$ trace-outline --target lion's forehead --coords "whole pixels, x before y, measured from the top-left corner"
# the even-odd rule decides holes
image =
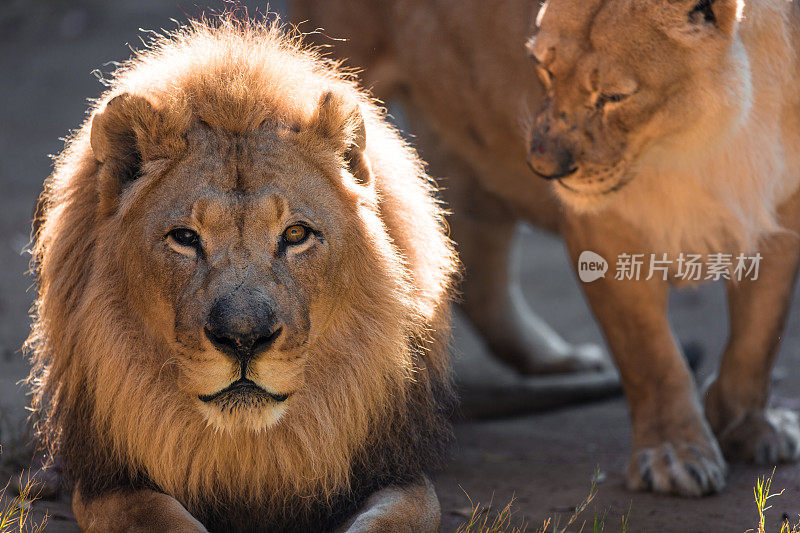
[[[607,0],[585,0],[577,3],[571,0],[549,0],[544,7],[537,21],[538,26],[543,30],[553,28],[570,35],[588,35],[588,31],[594,18],[607,2]]]
[[[658,8],[644,2],[625,0],[591,0],[586,6],[584,2],[575,3],[569,0],[550,0],[547,9],[539,21],[539,33],[532,41],[532,50],[537,57],[547,57],[548,50],[553,59],[570,64],[590,57],[597,63],[602,59],[619,58],[625,61],[646,61],[652,58],[654,43],[659,47],[671,45],[652,18],[666,15],[658,12]]]
[[[663,2],[655,2],[651,0],[585,0],[578,2],[571,0],[549,0],[537,20],[537,26],[542,29],[555,28],[572,35],[582,35],[588,38],[591,32],[600,27],[607,27],[614,23],[628,23],[623,25],[608,29],[613,30],[616,35],[621,36],[629,35],[630,26],[641,27],[652,26],[647,22],[653,22],[657,19],[662,19],[672,17],[681,12],[680,6],[673,6]]]
[[[242,134],[236,134],[199,127],[190,131],[188,148],[179,167],[188,171],[184,178],[201,183],[208,183],[217,187],[244,191],[262,188],[267,185],[274,185],[293,177],[313,178],[313,166],[310,161],[312,157],[302,145],[280,133],[277,128]]]
[[[302,151],[290,143],[263,136],[238,137],[228,135],[206,136],[191,143],[188,151],[175,164],[150,195],[159,200],[153,204],[153,215],[173,217],[212,231],[234,230],[256,234],[274,230],[286,222],[320,222],[335,216],[337,194],[330,182]]]
[[[339,222],[343,215],[322,198],[326,197],[322,193],[316,198],[271,185],[243,190],[227,187],[219,187],[212,184],[204,184],[184,192],[177,188],[173,189],[176,194],[170,199],[158,205],[148,206],[150,223],[160,227],[166,224],[171,226],[196,228],[205,236],[216,241],[239,241],[256,243],[278,236],[289,224],[302,223],[321,231],[329,230],[331,226]]]
[[[197,226],[215,233],[234,232],[246,238],[250,233],[262,234],[267,231],[275,230],[286,217],[291,215],[291,209],[285,196],[270,186],[245,192],[234,189],[223,189],[208,187],[189,205],[189,216]]]

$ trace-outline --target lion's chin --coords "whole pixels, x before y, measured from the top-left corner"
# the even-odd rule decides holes
[[[199,395],[198,398],[205,403],[214,403],[223,408],[233,405],[242,404],[258,404],[272,401],[280,403],[286,401],[292,393],[285,394],[275,393],[267,390],[248,378],[243,377],[233,382],[223,389],[208,395]]]
[[[243,431],[258,432],[264,431],[276,425],[284,415],[287,408],[285,403],[272,403],[257,407],[250,405],[242,405],[223,410],[212,404],[200,403],[200,409],[207,422],[208,426],[218,431],[224,431],[233,435]]]
[[[202,402],[200,406],[201,411],[205,416],[209,426],[232,433],[243,430],[262,431],[274,426],[282,417],[286,410],[286,404],[291,394],[279,394],[268,391],[251,380],[244,378],[232,383],[220,391],[207,395],[199,395],[198,399]]]
[[[589,180],[578,177],[573,177],[556,180],[553,185],[559,199],[568,207],[583,213],[591,213],[599,211],[609,206],[617,195],[633,179],[621,174],[616,180]]]

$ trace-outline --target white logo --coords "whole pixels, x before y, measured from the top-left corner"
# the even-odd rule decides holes
[[[667,253],[656,254],[636,253],[621,253],[617,256],[614,273],[614,279],[620,281],[650,280],[656,277],[665,281],[672,279],[691,282],[729,280],[729,281],[758,280],[759,268],[763,256],[757,252],[753,255],[725,253],[695,254],[681,252],[676,259],[670,259]],[[600,278],[604,278],[609,266],[603,257],[593,251],[583,251],[579,256],[577,268],[579,279],[586,284]]]
[[[578,275],[581,281],[585,283],[592,282],[600,278],[604,278],[608,268],[608,263],[603,257],[596,253],[588,250],[581,253],[578,260]]]

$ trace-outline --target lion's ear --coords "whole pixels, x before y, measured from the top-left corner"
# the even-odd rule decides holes
[[[349,172],[350,172],[359,184],[366,185],[371,182],[371,170],[366,154],[366,126],[358,102],[352,101],[336,93],[328,91],[321,96],[314,122],[315,128],[319,134],[333,141],[339,145]]]
[[[143,146],[150,132],[150,125],[157,123],[157,112],[145,97],[123,93],[112,98],[93,115],[91,127],[90,142],[95,158],[100,162],[112,166],[111,171],[123,185],[133,181],[140,175],[143,158]]]

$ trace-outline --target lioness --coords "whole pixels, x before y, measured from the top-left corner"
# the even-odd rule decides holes
[[[450,288],[456,262],[430,184],[417,157],[354,83],[275,25],[238,22],[230,14],[215,22],[197,23],[160,38],[117,70],[110,87],[62,152],[45,189],[34,251],[39,293],[29,348],[33,351],[35,404],[44,418],[43,435],[75,485],[73,507],[80,527],[87,531],[392,531],[436,531],[440,506],[427,474],[438,463],[450,433],[447,419],[451,402],[447,352]]]
[[[657,275],[648,280],[615,280],[612,274],[584,286],[620,369],[633,423],[633,453],[626,477],[631,488],[697,496],[722,489],[726,467],[718,442],[727,457],[765,463],[796,460],[800,454],[800,431],[795,413],[768,407],[769,375],[781,335],[798,264],[800,149],[800,5],[797,1],[675,0],[549,0],[540,11],[524,0],[498,0],[490,8],[476,0],[401,0],[394,2],[341,0],[315,6],[300,0],[298,19],[308,19],[331,34],[351,38],[341,54],[371,67],[376,88],[386,96],[398,87],[423,143],[423,155],[442,153],[451,186],[469,191],[455,196],[454,235],[462,242],[465,267],[488,281],[488,289],[505,295],[499,275],[483,277],[490,267],[503,271],[506,250],[496,245],[516,216],[562,232],[575,262],[582,251],[591,250],[612,261],[624,254],[726,253],[761,253],[758,278],[728,283],[731,333],[719,374],[706,395],[705,415],[666,318],[668,282]],[[370,24],[344,26],[357,13]],[[548,188],[554,190],[566,209],[561,213]],[[678,263],[672,261],[668,275],[674,282]],[[523,136],[520,119],[530,124]]]
[[[520,45],[529,36],[531,3],[520,0],[493,0],[490,10],[483,1],[363,0],[291,0],[292,18],[307,28],[322,28],[308,37],[331,48],[336,57],[349,59],[348,65],[364,70],[365,82],[381,100],[388,102],[394,97],[402,98],[418,144],[436,176],[459,178],[445,183],[443,191],[447,203],[457,207],[449,221],[466,272],[461,284],[462,310],[498,361],[524,375],[583,373],[589,384],[592,372],[608,368],[608,358],[597,345],[568,343],[529,307],[510,264],[517,222],[524,219],[556,231],[559,208],[542,183],[530,187],[531,173],[525,163],[525,147],[520,137],[520,113],[541,100],[542,89]],[[332,42],[329,36],[346,38]]]

